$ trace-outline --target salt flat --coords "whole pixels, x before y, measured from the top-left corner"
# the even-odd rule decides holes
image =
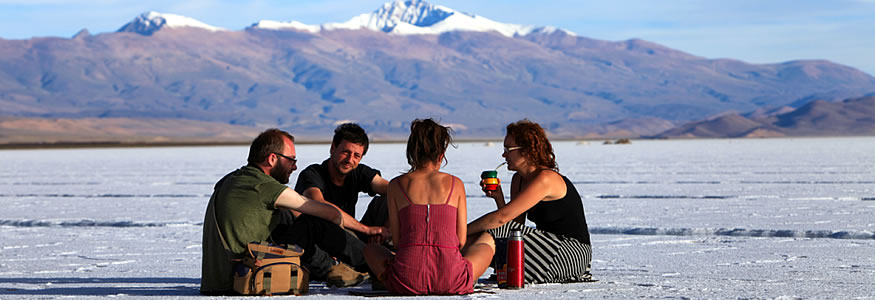
[[[594,249],[593,273],[599,281],[592,283],[532,285],[522,290],[498,290],[485,285],[486,293],[440,298],[611,298],[656,298],[875,299],[875,199],[875,138],[815,139],[659,141],[633,141],[632,145],[608,145],[561,142],[555,144],[561,171],[573,181],[583,196]],[[123,297],[127,298],[199,298],[201,221],[212,186],[219,177],[244,163],[246,147],[187,147],[171,148],[0,151],[0,253],[0,299]],[[471,219],[493,208],[476,187],[478,173],[500,163],[500,145],[462,143],[450,151],[446,170],[461,177],[466,184]],[[363,162],[382,170],[385,178],[406,170],[402,144],[375,144]],[[326,145],[303,145],[297,151],[303,165],[319,162],[327,156]],[[307,297],[362,298],[348,295],[349,289],[328,289],[316,283]],[[511,175],[504,169],[499,176],[508,183]],[[368,199],[361,198],[358,211],[363,211]],[[367,284],[352,289],[370,289]]]
[[[593,235],[593,243],[596,247],[593,272],[600,281],[591,283],[534,285],[518,291],[489,289],[496,294],[476,294],[452,298],[512,298],[517,299],[550,298],[755,298],[866,299],[875,296],[872,280],[875,276],[875,240],[695,236]],[[4,228],[0,285],[2,298],[14,299],[118,296],[144,298],[178,298],[201,297],[198,293],[200,270],[200,227],[191,225],[182,226],[72,229],[64,228]],[[335,298],[357,298],[347,295],[348,289],[329,289],[317,284],[313,286],[309,297],[325,295]],[[369,289],[367,284],[352,289]]]

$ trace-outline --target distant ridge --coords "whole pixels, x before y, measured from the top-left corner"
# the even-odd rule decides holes
[[[250,127],[208,122],[187,120],[144,118],[146,119],[112,118],[52,119],[40,118],[0,118],[0,144],[11,144],[33,146],[48,145],[108,145],[112,143],[174,144],[181,143],[248,143],[259,133],[258,129]]]
[[[411,119],[433,117],[452,125],[458,136],[466,139],[501,138],[505,124],[525,118],[539,122],[556,138],[583,138],[656,136],[677,125],[731,112],[755,112],[766,117],[778,113],[768,108],[796,109],[814,100],[838,101],[875,92],[875,78],[854,68],[822,60],[800,60],[769,64],[752,64],[730,59],[708,59],[644,40],[605,41],[584,37],[553,27],[506,24],[421,1],[394,1],[344,23],[313,25],[290,22],[261,22],[240,31],[224,30],[184,16],[153,12],[144,13],[120,28],[119,32],[94,34],[82,32],[73,38],[35,38],[27,40],[0,40],[0,117],[54,120],[179,120],[166,134],[146,133],[145,138],[172,136],[177,133],[206,132],[217,124],[256,130],[277,126],[302,136],[325,137],[341,122],[356,121],[375,137],[396,140],[406,136]],[[789,134],[781,129],[756,125],[741,118],[727,117],[713,128],[700,127],[689,136],[772,136]],[[0,139],[10,140],[31,132],[31,138],[47,137],[31,131],[13,130]],[[731,132],[721,132],[720,127],[732,128]],[[60,136],[79,136],[72,131]]]
[[[797,109],[793,110],[782,109],[783,113],[771,115],[750,114],[750,118],[737,114],[729,114],[708,120],[689,123],[662,133],[656,136],[665,138],[688,137],[763,137],[798,136],[866,135],[875,135],[875,96],[870,96],[859,98],[848,99],[838,102],[829,102],[821,100],[812,101]]]

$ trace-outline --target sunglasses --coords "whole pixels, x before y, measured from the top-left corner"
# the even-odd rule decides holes
[[[289,160],[294,164],[296,164],[297,160],[296,158],[291,157],[281,154],[277,152],[272,152],[275,154],[279,156]]]
[[[518,146],[514,147],[507,148],[509,147],[504,147],[504,153],[508,153],[512,151],[521,149],[524,147]]]

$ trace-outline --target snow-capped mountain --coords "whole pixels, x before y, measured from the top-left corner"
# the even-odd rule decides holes
[[[306,31],[314,33],[325,30],[350,29],[348,30],[366,29],[402,35],[419,34],[438,34],[453,31],[472,31],[483,32],[494,31],[508,37],[523,36],[535,32],[543,32],[548,33],[559,30],[571,35],[576,35],[569,31],[548,26],[531,26],[501,23],[476,15],[454,10],[450,8],[418,0],[397,0],[385,4],[374,12],[357,16],[344,23],[329,23],[318,25],[308,25],[296,21],[284,22],[264,20],[254,24],[249,28],[277,30],[284,30],[288,29]]]
[[[502,135],[500,124],[525,118],[546,123],[552,135],[570,137],[657,135],[681,122],[701,119],[728,111],[745,112],[767,107],[798,107],[814,99],[836,100],[875,94],[875,78],[853,68],[821,60],[792,61],[773,64],[752,64],[730,59],[706,59],[644,40],[606,41],[568,34],[551,34],[556,28],[506,24],[416,0],[393,2],[343,23],[309,25],[298,22],[263,21],[246,30],[229,32],[186,17],[150,12],[141,15],[115,33],[90,34],[83,32],[70,39],[33,39],[27,42],[0,39],[0,115],[49,118],[162,118],[222,122],[226,124],[288,128],[318,136],[331,131],[339,121],[354,120],[381,136],[406,136],[410,117],[438,117],[468,137],[493,137]],[[750,128],[755,124],[740,118],[724,119],[727,128]],[[774,134],[760,130],[754,134]]]
[[[212,26],[191,18],[173,14],[161,13],[150,11],[140,15],[130,22],[121,27],[117,32],[133,32],[145,35],[151,35],[155,32],[165,27],[170,28],[182,28],[186,27],[193,28],[197,28],[212,31],[225,31],[226,29]]]

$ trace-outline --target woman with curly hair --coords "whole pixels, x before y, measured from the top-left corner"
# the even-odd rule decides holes
[[[479,240],[485,238],[508,238],[513,230],[521,230],[523,235],[525,261],[524,276],[526,283],[555,283],[585,281],[592,280],[589,272],[592,255],[589,231],[586,223],[582,201],[576,189],[569,179],[559,173],[552,147],[543,129],[536,123],[526,120],[508,124],[503,154],[509,170],[516,171],[511,180],[510,201],[506,203],[501,187],[493,191],[484,189],[486,196],[494,199],[498,209],[483,216],[468,225],[468,233]],[[536,229],[524,225],[527,218],[536,224]]]

